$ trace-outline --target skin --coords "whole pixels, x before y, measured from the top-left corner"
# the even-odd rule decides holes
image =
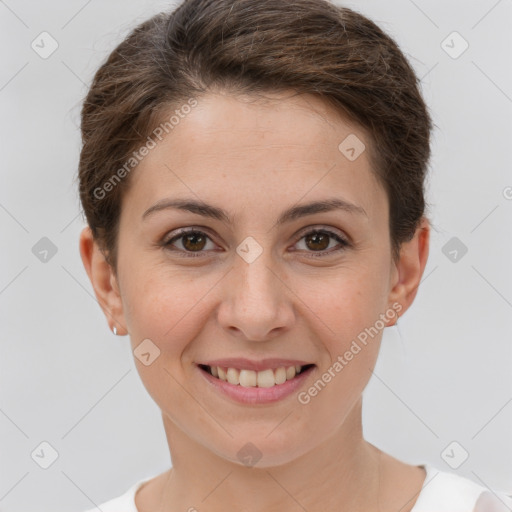
[[[337,148],[349,134],[355,134],[368,147],[371,141],[362,129],[348,122],[313,95],[272,94],[266,101],[219,92],[198,97],[198,104],[130,175],[130,186],[123,199],[118,245],[117,275],[109,266],[87,227],[81,232],[80,249],[83,263],[111,328],[115,325],[120,335],[129,334],[133,350],[147,337],[160,349],[160,355],[149,367],[134,358],[144,386],[160,408],[174,468],[150,480],[135,496],[139,512],[190,510],[217,512],[227,507],[254,512],[362,510],[410,512],[426,476],[422,468],[405,464],[379,450],[363,439],[361,419],[362,393],[369,380],[379,352],[382,330],[306,406],[298,402],[296,393],[274,404],[252,406],[235,403],[208,386],[194,363],[223,357],[290,357],[312,362],[317,366],[301,390],[307,390],[367,327],[373,326],[380,315],[399,303],[402,316],[415,298],[428,256],[430,226],[424,218],[412,240],[402,245],[399,262],[392,261],[387,196],[373,174],[367,151],[351,162]],[[230,212],[233,224],[174,209],[158,211],[141,220],[142,214],[158,201],[166,197],[200,199]],[[276,226],[277,217],[288,207],[336,196],[364,208],[366,215],[337,210],[313,214]],[[179,256],[191,248],[182,237],[174,242],[175,252],[161,244],[185,227],[194,227],[209,235],[199,258]],[[329,229],[351,241],[344,249],[331,237],[327,248],[318,249],[303,236],[314,228]],[[237,254],[236,247],[249,235],[264,249],[250,265]],[[250,441],[262,454],[255,467],[243,466],[236,453]],[[396,316],[385,324],[395,324]]]

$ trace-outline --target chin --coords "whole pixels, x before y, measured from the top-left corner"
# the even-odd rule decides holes
[[[223,458],[241,466],[263,469],[286,465],[292,462],[312,449],[307,443],[312,437],[304,431],[304,437],[295,429],[282,429],[278,436],[275,431],[269,434],[274,427],[280,428],[276,422],[270,429],[255,426],[253,435],[248,434],[246,430],[245,435],[235,435],[224,442],[222,448],[218,443],[213,451]]]

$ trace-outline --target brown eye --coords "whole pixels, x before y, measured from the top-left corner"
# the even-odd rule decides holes
[[[306,245],[311,249],[316,251],[319,250],[325,250],[329,246],[330,240],[330,236],[325,233],[319,232],[315,232],[305,236],[306,241]]]
[[[305,248],[301,249],[313,256],[326,256],[337,253],[351,244],[339,235],[331,231],[323,229],[317,229],[309,232],[302,236],[298,243],[304,241]],[[209,252],[207,248],[209,240],[214,249],[215,245],[207,234],[201,231],[192,229],[187,231],[182,231],[162,244],[168,249],[177,254],[185,256],[201,256]],[[329,247],[333,240],[338,242],[338,246]]]
[[[212,245],[214,245],[209,236],[203,232],[198,230],[190,230],[186,231],[183,231],[162,244],[166,247],[166,248],[176,253],[181,253],[186,256],[200,256],[207,252],[207,248],[206,247],[209,240]]]
[[[305,248],[303,250],[307,253],[319,253],[311,255],[318,256],[325,256],[337,253],[350,245],[348,241],[347,241],[339,235],[331,231],[323,229],[323,230],[317,229],[309,232],[302,236],[298,243],[302,242],[303,239]],[[329,248],[332,240],[338,242],[338,248],[334,245]],[[331,249],[333,250],[326,250]]]
[[[191,251],[195,251],[203,249],[206,243],[206,238],[202,233],[193,232],[183,236],[183,245],[186,249]]]

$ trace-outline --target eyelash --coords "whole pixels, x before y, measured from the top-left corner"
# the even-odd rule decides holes
[[[296,243],[309,235],[316,234],[326,234],[337,241],[341,247],[335,250],[311,251],[306,251],[311,253],[310,257],[324,257],[343,250],[350,245],[348,241],[336,233],[327,229],[317,228],[318,229],[313,229],[305,233],[298,239]],[[202,257],[205,251],[196,251],[196,252],[173,248],[170,247],[174,241],[181,239],[186,235],[193,234],[202,235],[212,241],[210,236],[204,232],[194,228],[180,230],[180,232],[162,244],[166,248],[174,252],[179,252],[184,253],[182,257]]]

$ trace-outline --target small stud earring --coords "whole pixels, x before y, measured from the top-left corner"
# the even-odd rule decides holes
[[[113,330],[114,335],[117,335],[117,327],[115,326],[114,325]]]

